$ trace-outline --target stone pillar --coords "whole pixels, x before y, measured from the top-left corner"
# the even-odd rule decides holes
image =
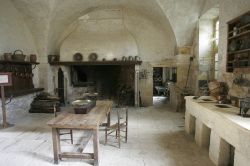
[[[203,123],[198,119],[196,119],[195,126],[195,140],[199,147],[202,147],[202,134],[203,130],[202,132],[203,128]]]
[[[230,144],[220,137],[216,133],[212,131],[211,134],[211,136],[209,154],[210,159],[214,162],[215,165],[224,166],[224,165],[228,165],[230,161]],[[240,164],[239,166],[244,166]],[[238,163],[240,162],[238,161],[237,161]],[[235,163],[234,165],[236,166]]]
[[[187,111],[186,110],[185,117],[185,129],[186,133],[191,134],[189,135],[194,135],[195,133],[195,121],[197,119],[193,116]]]
[[[204,147],[209,148],[210,140],[210,132],[211,130],[203,123],[198,119],[196,119],[195,128],[195,140],[197,144],[201,147]]]
[[[219,160],[220,144],[220,139],[221,139],[217,133],[215,133],[212,129],[211,133],[210,138],[209,156],[211,160],[212,160],[215,165],[219,165]]]
[[[250,156],[245,156],[247,155],[243,154],[239,151],[238,152],[236,148],[235,150],[234,159],[234,166],[249,166],[250,164],[249,165],[250,157]]]

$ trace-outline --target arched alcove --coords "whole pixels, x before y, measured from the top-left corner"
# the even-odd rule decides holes
[[[135,39],[128,30],[124,22],[122,9],[104,9],[100,10],[94,11],[83,16],[78,18],[76,28],[63,42],[60,48],[61,61],[69,61],[73,60],[73,55],[77,52],[83,53],[83,59],[84,61],[88,60],[89,54],[94,52],[98,54],[98,60],[102,60],[104,58],[107,60],[112,60],[115,58],[120,59],[124,56],[134,56],[138,55],[138,50],[137,45]]]

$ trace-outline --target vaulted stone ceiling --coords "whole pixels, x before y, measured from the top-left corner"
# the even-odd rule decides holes
[[[55,47],[58,39],[64,30],[75,20],[79,17],[97,8],[113,7],[130,8],[142,13],[148,17],[165,26],[170,26],[176,38],[177,46],[191,45],[194,30],[197,22],[206,0],[111,0],[41,0],[12,0],[13,3],[18,10],[23,14],[24,18],[32,33],[36,42],[38,52],[45,54],[49,53],[53,53],[56,51]]]

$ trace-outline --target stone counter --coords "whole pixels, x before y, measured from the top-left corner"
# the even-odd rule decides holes
[[[234,166],[245,166],[249,165],[250,159],[250,118],[244,118],[238,115],[239,111],[239,108],[231,106],[228,108],[219,108],[215,106],[217,104],[215,100],[209,102],[205,102],[200,99],[195,100],[190,96],[185,97],[186,101],[185,125],[185,129],[188,134],[193,134],[198,145],[202,147],[207,147],[209,150],[209,156],[212,161],[217,165],[227,165],[229,161],[230,155],[229,156],[230,147],[234,147]]]

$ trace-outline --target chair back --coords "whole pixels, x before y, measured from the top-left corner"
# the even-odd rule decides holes
[[[125,123],[127,126],[128,120],[128,108],[126,107],[122,108],[121,110],[119,109],[117,109],[117,119],[118,119],[117,123],[120,124]],[[124,119],[122,122],[121,119]]]

